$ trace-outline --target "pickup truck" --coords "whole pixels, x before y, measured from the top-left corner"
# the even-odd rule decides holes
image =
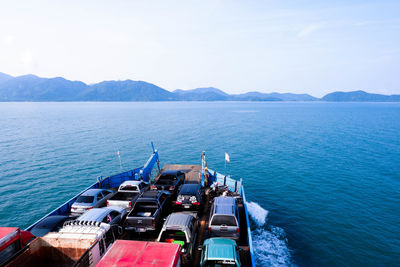
[[[161,221],[166,212],[170,209],[170,200],[171,194],[167,191],[148,191],[143,193],[141,197],[135,203],[132,210],[128,214],[126,218],[124,226],[125,230],[139,232],[154,231]]]
[[[179,186],[184,183],[185,178],[185,174],[181,171],[177,170],[167,170],[162,172],[158,178],[151,187],[152,190],[167,190],[171,192],[172,194],[176,194],[177,191]]]
[[[107,200],[107,206],[117,206],[125,208],[126,210],[130,210],[135,202],[143,192],[149,189],[149,184],[143,181],[128,180],[130,181],[126,181],[120,185],[118,191],[114,196]]]

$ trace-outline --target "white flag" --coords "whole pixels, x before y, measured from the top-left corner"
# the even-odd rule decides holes
[[[226,162],[230,162],[230,158],[228,153],[225,152],[225,160]]]

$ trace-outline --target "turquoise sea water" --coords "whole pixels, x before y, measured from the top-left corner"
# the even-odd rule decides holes
[[[271,103],[209,102],[129,103],[0,103],[0,225],[26,227],[94,182],[99,175],[106,176],[120,172],[120,167],[116,151],[120,150],[123,170],[141,166],[151,153],[150,140],[154,142],[160,153],[161,163],[200,163],[200,152],[205,149],[210,167],[224,172],[224,152],[229,152],[231,160],[225,171],[243,178],[253,220],[253,236],[258,266],[392,266],[399,265],[400,239],[400,103]]]

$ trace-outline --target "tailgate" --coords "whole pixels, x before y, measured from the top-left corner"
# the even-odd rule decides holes
[[[155,222],[154,217],[128,217],[126,220],[125,230],[133,230],[137,232],[144,232],[148,230],[152,230],[155,229]]]

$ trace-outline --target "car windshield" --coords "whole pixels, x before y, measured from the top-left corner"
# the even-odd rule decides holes
[[[94,196],[79,196],[76,202],[79,203],[93,203],[94,199]]]
[[[204,266],[207,267],[231,267],[236,266],[236,263],[232,260],[207,260]]]
[[[139,191],[136,185],[128,185],[121,187],[120,190],[127,191]]]
[[[236,221],[234,216],[224,215],[214,215],[213,219],[212,220],[211,225],[220,225],[233,226],[237,226]]]
[[[159,239],[163,242],[179,244],[183,247],[185,245],[186,241],[186,236],[184,232],[179,230],[165,230],[162,234],[161,239]]]

